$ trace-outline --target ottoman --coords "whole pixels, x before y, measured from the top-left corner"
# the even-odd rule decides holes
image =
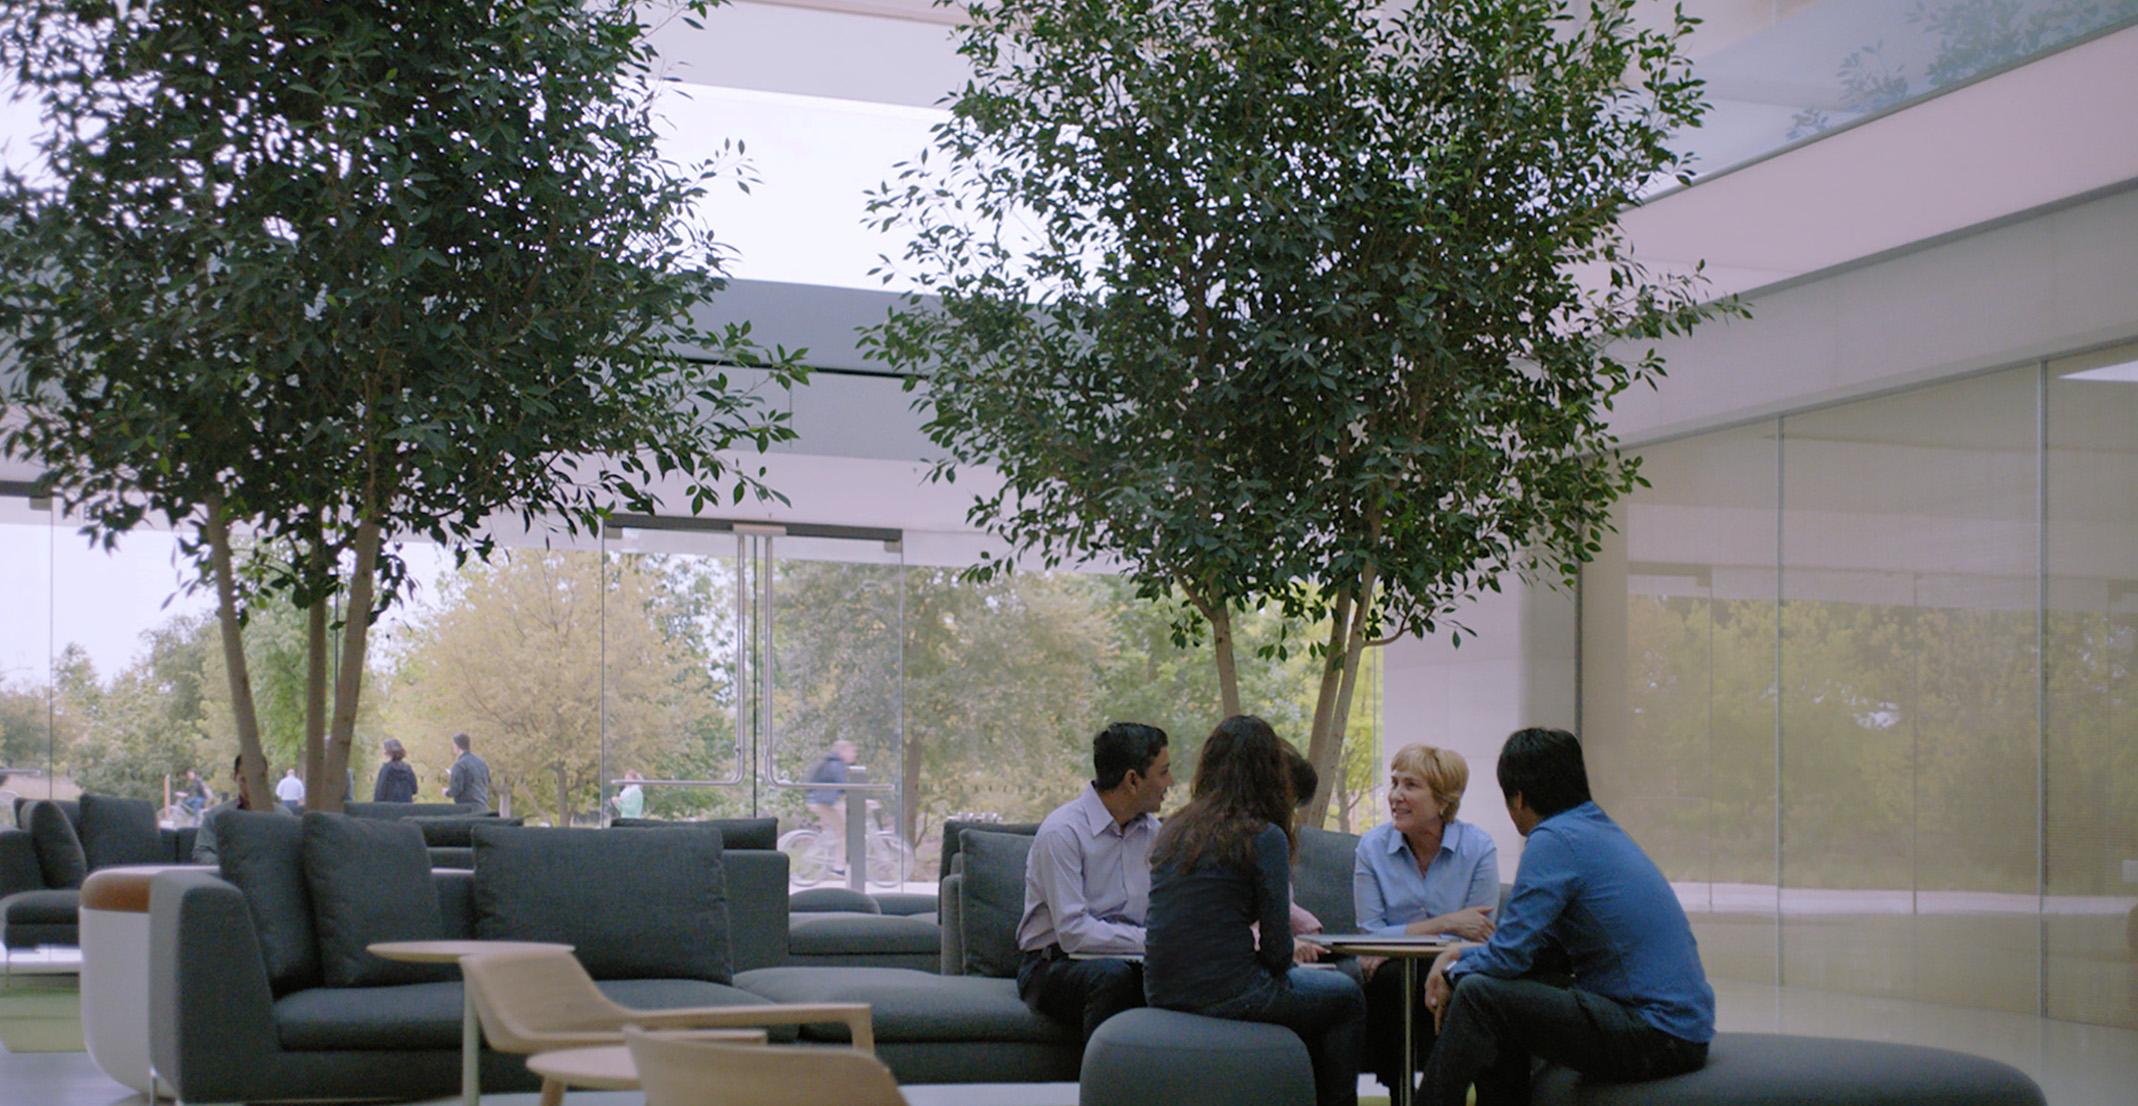
[[[1123,1012],[1102,1023],[1085,1049],[1080,1080],[1079,1106],[1264,1106],[1311,1106],[1316,1097],[1311,1061],[1298,1034],[1281,1026],[1208,1017],[1169,1010],[1143,1008]]]
[[[2009,1065],[1969,1054],[1909,1044],[1757,1033],[1720,1033],[1711,1044],[1707,1066],[1700,1071],[1648,1082],[1614,1083],[1587,1080],[1569,1069],[1549,1064],[1536,1075],[1531,1098],[1533,1106],[1837,1106],[2044,1106],[2044,1094],[2031,1078]]]

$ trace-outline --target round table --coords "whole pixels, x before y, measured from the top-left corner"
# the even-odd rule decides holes
[[[1429,963],[1448,949],[1474,947],[1476,943],[1450,939],[1441,940],[1429,939],[1392,940],[1383,936],[1361,934],[1341,936],[1312,935],[1309,939],[1333,951],[1360,956],[1375,956],[1400,961],[1403,974],[1404,1012],[1403,1043],[1405,1076],[1392,1097],[1392,1106],[1411,1106],[1417,1072],[1413,1035],[1417,988],[1417,969],[1421,961]]]
[[[451,939],[381,942],[367,946],[367,951],[383,959],[414,963],[457,963],[464,957],[492,952],[511,951],[573,951],[574,946],[560,943],[499,940]],[[480,1100],[479,1063],[481,1036],[478,1014],[472,990],[464,984],[464,1018],[462,1048],[462,1100],[465,1106],[477,1106]]]

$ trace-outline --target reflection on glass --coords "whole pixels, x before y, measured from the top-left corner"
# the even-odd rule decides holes
[[[1702,127],[1678,139],[1698,155],[1697,173],[1710,175],[1839,126],[1885,112],[1975,78],[2043,55],[2088,36],[2138,19],[2138,0],[1830,0],[1824,3],[1705,0],[1687,4],[1688,11],[1706,21],[1693,37],[1694,74],[1706,81],[1712,110]]]
[[[1695,926],[1708,970],[1732,978],[1772,981],[1775,977],[1774,732],[1771,698],[1774,673],[1774,530],[1775,446],[1771,424],[1652,447],[1642,454],[1642,475],[1651,483],[1619,504],[1616,526],[1583,585],[1583,732],[1598,799],[1678,885]]]
[[[2138,434],[2138,384],[2128,370],[2138,348],[2124,347],[2047,366],[2046,646],[2044,763],[2045,827],[2044,869],[2045,1013],[2053,1018],[2138,1027],[2138,698],[2134,698],[2133,662],[2138,651]]]

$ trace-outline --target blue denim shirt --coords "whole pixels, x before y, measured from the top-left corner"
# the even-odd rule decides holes
[[[1409,923],[1474,906],[1493,906],[1498,902],[1499,876],[1495,845],[1489,835],[1461,820],[1451,820],[1444,829],[1440,848],[1427,871],[1421,876],[1406,838],[1390,823],[1382,823],[1362,835],[1357,846],[1353,882],[1356,923],[1362,933],[1401,934]]]
[[[1714,1036],[1715,1000],[1701,964],[1694,935],[1673,887],[1637,844],[1592,801],[1546,817],[1529,833],[1509,900],[1494,935],[1484,947],[1466,950],[1449,970],[1451,980],[1472,972],[1510,979],[1526,973],[1546,943],[1560,944],[1571,960],[1575,987],[1609,998],[1629,1008],[1651,1026],[1686,1041],[1706,1043]]]

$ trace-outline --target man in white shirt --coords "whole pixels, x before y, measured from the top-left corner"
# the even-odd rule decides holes
[[[1081,1025],[1085,1039],[1112,1014],[1144,1004],[1141,966],[1150,888],[1149,855],[1160,825],[1155,815],[1172,781],[1166,733],[1153,726],[1116,722],[1093,738],[1094,779],[1079,797],[1051,812],[1038,829],[1027,861],[1024,911],[1016,933],[1023,956],[1018,974],[1019,992],[1031,1010],[1058,1020]]]
[[[285,777],[276,783],[275,792],[278,799],[286,803],[303,804],[306,793],[305,786],[294,768],[286,769]]]

